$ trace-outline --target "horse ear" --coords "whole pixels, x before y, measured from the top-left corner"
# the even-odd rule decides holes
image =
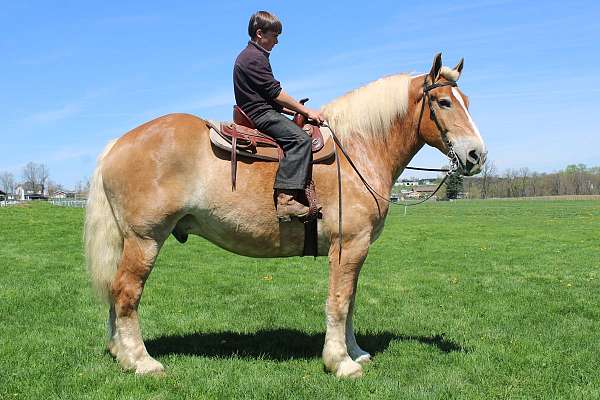
[[[461,58],[459,62],[454,68],[454,70],[458,72],[459,76],[459,78],[462,71],[464,64],[464,58]]]
[[[441,70],[442,64],[442,58],[441,53],[437,53],[434,57],[432,68],[429,74],[431,79],[432,83],[436,81],[438,79],[440,70]]]

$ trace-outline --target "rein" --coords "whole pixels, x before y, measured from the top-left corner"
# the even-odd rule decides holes
[[[433,193],[423,200],[413,203],[405,203],[393,202],[375,191],[362,175],[341,144],[341,143],[334,131],[328,124],[322,124],[331,130],[332,137],[336,146],[335,157],[338,181],[338,226],[339,234],[338,238],[339,246],[339,262],[341,262],[342,242],[343,237],[342,226],[342,199],[341,174],[339,158],[337,148],[341,151],[344,156],[374,199],[377,205],[379,214],[381,214],[377,197],[391,204],[400,205],[404,205],[406,213],[406,207],[421,204],[428,200],[435,195],[450,175],[459,169],[460,162],[452,147],[452,145],[447,136],[447,130],[444,130],[438,120],[434,110],[432,100],[429,92],[434,89],[445,86],[457,86],[456,82],[452,81],[427,85],[428,74],[424,79],[422,104],[417,126],[417,134],[419,134],[426,100],[427,98],[431,118],[434,122],[441,136],[449,150],[447,156],[450,162],[450,169],[444,169],[422,168],[408,166],[404,169],[428,171],[446,172],[446,174],[438,186]]]

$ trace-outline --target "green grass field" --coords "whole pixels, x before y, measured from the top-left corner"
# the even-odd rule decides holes
[[[483,202],[468,201],[424,205],[410,209],[405,217],[401,207],[392,211],[381,239],[372,248],[360,278],[355,321],[358,343],[375,357],[365,368],[362,380],[339,380],[323,371],[320,354],[324,339],[324,308],[327,280],[327,259],[300,258],[260,260],[232,255],[195,236],[184,246],[170,239],[164,247],[146,287],[140,308],[143,333],[149,352],[167,367],[165,377],[139,377],[123,371],[104,349],[106,308],[90,297],[81,244],[83,210],[59,208],[44,204],[0,209],[0,399],[122,399],[241,398],[296,399],[391,398],[396,399],[517,398],[600,398],[600,201]]]

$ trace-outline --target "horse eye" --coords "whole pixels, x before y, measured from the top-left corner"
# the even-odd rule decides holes
[[[439,106],[442,107],[446,108],[450,108],[452,105],[451,101],[447,99],[440,99],[438,102]]]

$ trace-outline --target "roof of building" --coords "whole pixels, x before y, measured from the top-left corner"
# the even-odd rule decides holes
[[[414,191],[419,192],[434,192],[437,187],[437,185],[421,185],[413,188]]]

